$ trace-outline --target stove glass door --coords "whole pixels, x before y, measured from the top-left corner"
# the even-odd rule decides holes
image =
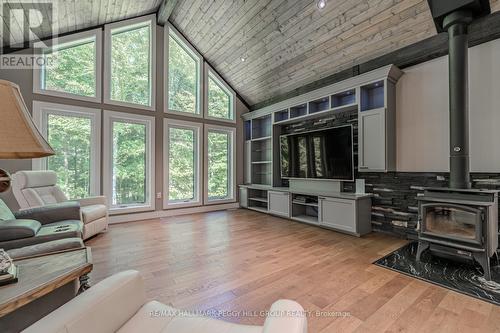
[[[434,203],[432,204],[426,204],[422,205],[423,220],[422,221],[422,232],[445,238],[452,239],[481,244],[481,233],[482,219],[483,211],[469,207],[457,205],[440,203],[438,204]]]

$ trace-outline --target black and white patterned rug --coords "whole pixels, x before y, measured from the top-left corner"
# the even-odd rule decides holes
[[[482,270],[479,265],[472,263],[464,263],[434,256],[428,251],[424,252],[420,262],[416,261],[417,242],[412,242],[374,262],[374,264],[383,267],[444,287],[500,306],[500,266],[496,265],[496,260],[492,260],[492,281],[488,281],[483,278]]]

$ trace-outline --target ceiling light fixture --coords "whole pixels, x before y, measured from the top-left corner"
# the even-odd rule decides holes
[[[325,8],[327,3],[327,0],[318,0],[317,3],[317,7],[321,10]]]
[[[241,59],[241,62],[245,62],[246,60],[246,58],[244,57],[239,58]]]

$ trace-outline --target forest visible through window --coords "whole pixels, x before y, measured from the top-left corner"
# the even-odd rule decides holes
[[[189,129],[170,127],[169,130],[168,142],[169,148],[168,150],[169,154],[169,178],[169,201],[187,201],[195,199],[196,174],[196,162],[195,153],[197,153],[196,144],[195,130]]]
[[[129,123],[117,121],[113,122],[112,135],[112,189],[113,205],[144,204],[147,200],[146,188],[147,180],[146,168],[147,166],[146,158],[147,153],[146,126],[142,124]]]
[[[208,198],[213,200],[218,199],[223,199],[228,197],[230,192],[229,190],[230,182],[230,137],[228,133],[216,131],[209,131],[207,139],[208,141]]]
[[[197,100],[199,85],[199,64],[197,60],[183,48],[173,36],[169,35],[168,70],[168,106],[169,110],[191,113],[199,113]]]
[[[225,130],[211,129],[206,132],[205,137],[199,137],[203,131],[203,120],[191,126],[174,125],[166,127],[168,154],[168,202],[193,202],[203,196],[199,189],[203,181],[208,185],[206,194],[210,200],[226,199],[232,195],[232,155],[233,145],[231,133]],[[101,145],[100,138],[95,143],[95,125],[92,117],[76,112],[72,115],[72,108],[68,107],[68,112],[47,114],[47,139],[57,154],[45,160],[44,165],[57,173],[59,186],[70,199],[89,197],[101,182],[98,174],[93,174],[99,159],[92,161],[96,157],[94,145]],[[140,205],[150,202],[152,195],[149,191],[150,161],[148,126],[141,121],[136,122],[127,118],[115,118],[111,123],[109,140],[111,149],[109,156],[102,157],[109,161],[111,177],[109,187],[111,204],[115,206]],[[153,25],[141,23],[111,30],[109,50],[108,66],[110,77],[108,98],[114,101],[129,103],[141,106],[150,106],[152,99],[152,77],[151,65],[153,60],[151,42]],[[225,85],[209,70],[206,77],[207,91],[207,105],[200,103],[202,60],[170,30],[166,60],[168,64],[168,110],[199,114],[206,108],[206,116],[222,119],[234,119],[232,103],[234,97]],[[51,65],[42,69],[40,85],[42,89],[89,97],[96,97],[99,76],[96,77],[96,68],[101,66],[95,50],[102,47],[95,42],[101,38],[97,35],[66,43],[45,54]],[[208,162],[207,170],[199,170],[198,163],[203,160],[204,154]],[[206,142],[206,152],[199,146],[201,141]]]
[[[91,144],[92,126],[90,118],[49,114],[47,118],[47,135],[49,143],[56,153],[55,155],[48,158],[47,163],[47,169],[55,171],[57,175],[58,184],[69,199],[76,199],[86,197],[90,195],[91,170]]]
[[[111,37],[111,95],[111,100],[147,106],[151,106],[151,80],[150,65],[151,61],[150,46],[151,27],[149,25],[129,30],[113,33]]]
[[[96,75],[95,71],[96,65],[95,40],[91,40],[77,45],[64,47],[64,46],[49,53],[45,54],[46,62],[48,65],[43,68],[42,75],[42,89],[63,92],[83,96],[92,97],[96,97]]]
[[[230,96],[209,74],[208,79],[208,115],[211,117],[226,119],[233,119],[232,115],[231,100]]]

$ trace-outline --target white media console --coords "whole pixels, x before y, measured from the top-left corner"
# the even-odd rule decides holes
[[[241,207],[286,218],[327,228],[357,236],[363,235],[371,232],[371,194],[339,193],[328,192],[324,193],[295,189],[287,187],[271,187],[259,185],[240,185],[240,203]]]

